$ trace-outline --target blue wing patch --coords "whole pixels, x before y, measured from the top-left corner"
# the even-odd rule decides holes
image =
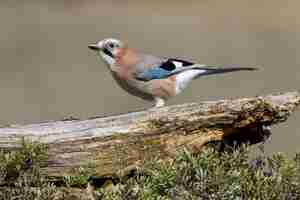
[[[157,68],[151,68],[138,75],[137,79],[145,81],[148,81],[154,79],[161,79],[166,77],[172,74],[172,71],[169,71],[159,67]]]
[[[178,59],[168,59],[167,61],[163,62],[160,66],[152,68],[150,68],[146,70],[142,73],[138,74],[138,75],[136,78],[139,80],[148,81],[154,79],[160,79],[165,78],[173,74],[174,74],[174,72],[178,66],[176,65],[180,64],[180,67],[184,67],[189,66],[194,64],[194,63]]]

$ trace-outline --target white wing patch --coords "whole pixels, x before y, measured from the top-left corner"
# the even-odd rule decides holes
[[[199,75],[205,72],[206,72],[206,70],[196,69],[190,69],[192,70],[187,70],[182,72],[177,75],[176,76],[176,94],[179,94],[182,90],[186,88],[189,82],[191,81]]]
[[[183,63],[178,61],[172,61],[173,65],[174,64],[176,68],[180,68],[183,67]]]

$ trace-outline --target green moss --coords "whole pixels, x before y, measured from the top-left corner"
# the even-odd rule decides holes
[[[157,147],[162,145],[160,140],[156,138],[154,139],[147,139],[143,141],[143,144],[147,146],[149,145],[149,146],[153,147]]]
[[[167,119],[155,119],[147,121],[147,123],[146,124],[149,129],[159,129],[165,126],[167,126],[165,125],[171,122],[166,118]]]
[[[130,136],[129,134],[118,133],[114,133],[109,136],[111,140],[127,140],[131,137]]]

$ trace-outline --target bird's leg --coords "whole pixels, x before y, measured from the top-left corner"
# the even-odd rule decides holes
[[[155,104],[154,103],[153,107],[150,108],[149,111],[151,111],[149,115],[150,120],[151,119],[153,119],[157,118],[157,113],[158,115],[157,108],[160,108],[164,106],[165,102],[165,100],[161,98],[157,97],[154,98]]]
[[[155,100],[155,106],[153,107],[161,107],[165,105],[165,100],[161,98],[156,97]]]

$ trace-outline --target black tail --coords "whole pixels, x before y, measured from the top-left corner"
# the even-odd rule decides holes
[[[205,75],[210,75],[224,73],[239,71],[253,71],[258,70],[258,68],[246,67],[235,67],[223,68],[207,67],[200,67],[202,68],[197,68],[195,69],[205,70],[205,72],[201,73],[198,77]]]

